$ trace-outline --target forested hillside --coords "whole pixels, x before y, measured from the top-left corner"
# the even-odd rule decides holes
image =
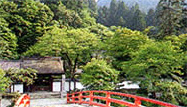
[[[66,73],[66,77],[72,80],[80,79],[80,80],[87,90],[111,90],[120,91],[118,90],[114,90],[120,87],[116,84],[126,81],[132,81],[132,83],[138,83],[140,88],[135,94],[183,106],[187,106],[187,86],[184,84],[187,80],[187,3],[183,0],[160,0],[159,4],[153,4],[158,5],[155,10],[151,9],[145,14],[141,9],[143,4],[148,6],[151,1],[145,0],[141,0],[142,5],[139,5],[133,2],[135,0],[129,0],[125,2],[112,0],[112,2],[105,0],[110,6],[97,7],[95,0],[36,0],[4,0],[0,2],[0,59],[7,60],[13,60],[20,59],[23,57],[61,57],[63,61],[63,67]],[[9,78],[3,70],[0,70],[0,75],[3,79],[3,82],[0,81],[0,92],[5,90],[10,83],[5,81]],[[84,71],[79,77],[75,76],[77,69],[83,69]],[[128,4],[132,3],[137,5],[128,8]],[[17,75],[23,75],[25,71],[23,71]],[[155,105],[145,104],[150,107]]]
[[[186,27],[186,17],[185,10],[183,10],[183,8],[187,7],[183,5],[183,3],[179,4],[181,5],[177,5],[177,3],[173,2],[171,4],[165,3],[166,2],[161,0],[159,4],[155,4],[158,6],[154,9],[149,9],[147,13],[144,13],[140,8],[142,7],[137,3],[131,7],[127,6],[126,2],[121,1],[111,0],[111,1],[108,7],[104,6],[102,7],[98,7],[99,9],[98,8],[97,22],[109,27],[110,26],[120,26],[129,28],[133,30],[137,30],[141,31],[148,27],[149,26],[157,26],[161,24],[161,25],[165,23],[166,25],[170,25],[171,26],[174,25],[176,26],[176,24],[174,24],[171,25],[169,24],[177,22],[175,23],[182,25],[177,27],[183,27],[178,30],[182,30],[184,34],[185,33],[187,32]],[[158,33],[156,28],[152,33]],[[164,21],[164,17],[168,19]],[[168,17],[165,17],[165,15],[168,15]],[[141,1],[143,2],[145,0]]]
[[[146,13],[150,10],[148,9],[155,9],[157,5],[159,2],[159,0],[115,0],[118,1],[122,1],[129,7],[131,7],[135,5],[136,3],[139,4],[140,8],[140,10]],[[101,7],[105,6],[109,7],[110,6],[110,2],[113,0],[98,0],[97,4],[100,8],[101,5]]]

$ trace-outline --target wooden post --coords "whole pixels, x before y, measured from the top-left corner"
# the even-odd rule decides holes
[[[75,93],[72,93],[72,102],[75,103],[75,99],[74,96],[75,98]]]
[[[79,92],[79,104],[82,104],[82,92]]]
[[[106,106],[109,107],[110,107],[110,99],[109,101],[110,96],[110,92],[106,92]]]
[[[141,100],[137,98],[135,98],[135,105],[136,107],[140,107],[141,105]]]
[[[70,100],[68,92],[66,98],[67,96],[67,103],[70,103]]]
[[[90,91],[90,96],[89,94],[90,98],[89,105],[92,106],[93,100],[93,91]]]
[[[15,92],[15,90],[14,83],[12,84],[13,88],[13,92]]]

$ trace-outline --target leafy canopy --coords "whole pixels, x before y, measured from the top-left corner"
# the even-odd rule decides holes
[[[5,20],[5,18],[7,15],[3,9],[1,7],[0,10],[0,15],[1,13],[0,18],[0,42],[1,40],[0,45],[0,59],[13,59],[17,58],[17,51],[16,53],[17,49],[16,51],[17,47],[17,40],[16,36],[11,30],[9,27],[9,23]]]
[[[84,72],[83,73],[81,76],[81,83],[89,89],[92,90],[114,90],[116,86],[115,85],[116,81],[117,82],[118,75],[118,71],[117,71],[114,69],[109,65],[107,63],[105,60],[92,59],[91,62],[87,63],[87,65],[83,67]]]
[[[5,73],[6,74],[1,68],[0,70],[0,81],[1,79],[0,84],[0,92],[4,92],[9,85],[10,81],[9,82],[9,78],[5,77]]]
[[[34,83],[34,79],[38,78],[37,77],[37,71],[33,69],[28,68],[26,69],[14,69],[4,70],[0,69],[0,92],[5,92],[8,87],[11,87],[9,86],[13,83],[21,82],[19,83],[26,83],[26,85],[29,85]]]
[[[13,69],[5,70],[6,75],[5,76],[11,80],[11,83],[15,83],[18,82],[22,83],[26,83],[26,85],[30,85],[34,83],[34,79],[37,79],[37,73],[36,75],[37,71],[36,70],[29,68],[25,69]]]
[[[97,38],[95,35],[95,34],[89,32],[89,30],[85,29],[73,29],[71,30],[61,29],[55,26],[54,27],[54,28],[44,34],[42,37],[38,38],[38,42],[28,50],[25,54],[28,55],[32,55],[51,56],[57,56],[62,55],[65,53],[69,55],[70,57],[74,59],[75,56],[78,55],[83,55],[91,52],[96,48],[98,39]]]
[[[125,28],[121,28],[116,30],[114,35],[111,37],[107,39],[106,45],[107,55],[111,56],[111,57],[113,60],[113,64],[119,69],[121,69],[121,65],[120,64],[121,62],[131,60],[134,56],[133,57],[132,53],[137,51],[141,45],[143,45],[150,41],[146,35],[141,32],[137,31],[133,31],[129,29]]]
[[[183,75],[182,70],[183,69],[182,65],[184,64],[185,58],[185,54],[179,50],[176,49],[174,45],[173,46],[171,42],[166,42],[160,41],[162,42],[154,42],[141,46],[139,50],[138,51],[133,53],[135,57],[132,60],[124,62],[122,67],[124,72],[128,78],[128,79],[136,82],[140,82],[140,85],[141,89],[142,89],[148,93],[153,93],[160,92],[163,96],[159,99],[170,102],[174,104],[183,103],[184,105],[184,102],[182,102],[183,97],[179,97],[180,93],[184,93],[184,95],[185,95],[187,91],[186,90],[181,84],[183,80],[182,80],[181,76]],[[171,97],[172,96],[171,100],[166,99],[170,97]],[[177,90],[176,91],[176,87],[181,88]],[[169,86],[173,84],[175,86]],[[156,97],[155,95],[154,98]]]

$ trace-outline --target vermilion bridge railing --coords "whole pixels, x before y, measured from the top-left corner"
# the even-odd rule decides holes
[[[103,91],[82,91],[80,92],[76,92],[69,94],[67,94],[67,103],[85,104],[89,104],[90,106],[95,105],[93,106],[106,107],[110,107],[111,103],[114,103],[130,107],[142,107],[141,102],[142,104],[142,100],[143,101],[151,103],[162,106],[169,107],[178,107],[180,106],[173,105],[169,103],[167,103],[160,101],[151,99],[138,96],[129,94],[121,93],[117,92]],[[129,98],[133,98],[134,99],[134,103],[121,100],[117,99],[111,98],[111,96],[120,96]],[[105,104],[101,103],[99,103],[95,102],[96,98],[97,100],[101,100],[105,102]],[[105,96],[101,95],[103,96],[99,96],[99,92],[100,94],[105,94]],[[89,99],[88,101],[85,99]]]
[[[30,105],[30,96],[26,95],[28,94],[23,94],[16,102],[14,106],[15,107],[29,107]]]

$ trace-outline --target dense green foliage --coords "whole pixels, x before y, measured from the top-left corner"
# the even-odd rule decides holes
[[[117,83],[118,73],[119,72],[114,69],[109,65],[108,65],[106,61],[102,60],[92,59],[91,62],[87,63],[87,65],[83,67],[84,72],[81,76],[81,83],[85,86],[86,86],[87,89],[92,90],[114,90],[116,86],[115,87],[115,83]]]
[[[39,2],[38,2],[31,0],[28,0],[24,1],[16,1],[9,3],[11,2],[6,1],[2,2],[0,6],[8,15],[5,18],[5,19],[9,24],[8,26],[17,37],[18,41],[17,43],[18,45],[18,49],[17,47],[18,53],[20,53],[25,52],[29,47],[35,43],[36,43],[36,38],[40,36],[42,36],[46,29],[46,28],[51,21],[53,16],[53,14],[49,7]]]
[[[88,29],[84,28],[80,29],[71,29],[73,30],[61,29],[59,28],[54,26],[54,28],[45,33],[42,37],[38,38],[38,43],[37,43],[28,50],[25,54],[25,55],[30,56],[36,55],[43,56],[62,56],[62,57],[64,60],[64,64],[68,66],[64,66],[64,70],[66,71],[67,75],[67,77],[71,78],[73,81],[76,71],[77,67],[81,65],[78,63],[85,63],[90,60],[91,56],[94,51],[96,51],[98,44],[97,44],[99,40],[94,33],[91,33]],[[47,50],[46,48],[47,46]]]
[[[132,31],[128,29],[124,29],[120,30],[116,30],[116,32],[109,40],[108,44],[106,44],[107,50],[106,54],[110,55],[112,63],[114,67],[121,71],[120,74],[120,81],[126,80],[130,80],[138,83],[141,88],[140,94],[152,94],[151,97],[157,99],[164,101],[170,102],[174,104],[186,105],[186,101],[187,89],[181,85],[183,81],[182,75],[186,74],[186,71],[184,67],[186,62],[186,42],[187,40],[186,35],[174,36],[170,36],[166,37],[164,41],[158,41],[152,40],[147,38],[146,34],[140,33],[142,32]],[[161,97],[156,96],[156,93],[160,93]]]
[[[22,83],[26,83],[26,85],[29,85],[34,83],[34,79],[38,78],[37,77],[36,72],[37,74],[37,71],[33,69],[29,68],[25,69],[10,69],[5,71],[6,74],[5,77],[9,78],[12,84],[13,83],[19,82]]]
[[[57,21],[60,27],[72,27],[76,28],[87,27],[95,24],[95,19],[90,16],[90,14],[95,14],[95,11],[97,10],[93,10],[94,7],[90,7],[91,9],[86,8],[87,4],[88,6],[88,0],[87,2],[84,0],[60,0],[62,1],[57,0],[55,1],[47,0],[42,1],[48,6],[50,7],[54,14],[53,21]],[[89,3],[90,5],[94,5],[93,2],[90,1]],[[91,12],[91,13],[89,12],[90,10]]]
[[[138,81],[140,82],[140,86],[141,88],[146,90],[149,93],[154,93],[159,92],[161,91],[157,91],[161,88],[164,87],[163,84],[157,87],[157,84],[161,83],[165,82],[164,83],[176,81],[179,85],[182,81],[180,75],[183,75],[181,71],[182,67],[181,66],[184,62],[184,54],[179,52],[176,50],[174,50],[174,48],[171,44],[170,42],[155,42],[157,43],[152,43],[148,45],[142,46],[140,50],[135,53],[134,53],[136,57],[132,60],[127,62],[124,62],[123,67],[123,71],[125,71],[127,76],[127,77],[131,77],[128,79],[132,79],[132,81]],[[169,94],[167,90],[161,90],[162,94],[172,95],[174,99],[176,96],[176,95],[171,93]],[[171,88],[170,91],[172,91],[179,94],[176,94],[179,95],[180,91],[181,90],[175,90]],[[173,103],[178,102],[176,101],[170,101]],[[185,91],[184,95],[186,95],[187,94]],[[137,78],[137,77],[141,77],[142,78]],[[182,99],[183,97],[179,98]]]
[[[7,87],[8,87],[10,82],[8,78],[5,77],[5,73],[1,68],[0,71],[0,81],[1,79],[0,84],[0,93],[5,91]]]
[[[17,58],[17,54],[16,50],[17,46],[17,39],[15,35],[11,30],[9,27],[9,24],[5,19],[7,15],[5,11],[2,9],[0,9],[0,15],[1,13],[0,18],[0,42],[1,40],[0,44],[1,48],[0,46],[0,58],[5,59],[12,59]]]
[[[133,31],[129,29],[125,28],[121,29],[116,30],[115,34],[110,38],[108,38],[106,44],[107,54],[114,58],[113,61],[114,59],[113,63],[116,68],[121,69],[121,62],[130,60],[134,58],[134,55],[131,53],[137,51],[141,45],[146,44],[149,40],[147,36],[141,32],[137,31]]]
[[[29,69],[13,69],[5,70],[5,71],[1,69],[0,70],[0,80],[1,78],[0,85],[0,92],[5,92],[6,90],[6,88],[10,87],[11,83],[18,83],[18,82],[22,83],[26,83],[26,85],[29,85],[34,83],[34,79],[38,78],[37,77],[36,72],[37,74],[37,71],[33,69],[27,68]]]
[[[74,29],[70,30],[62,29],[59,28],[54,26],[54,28],[45,33],[42,37],[38,38],[39,39],[38,43],[37,43],[28,50],[25,54],[25,55],[30,56],[36,55],[43,56],[63,56],[63,57],[67,62],[69,64],[70,70],[75,70],[75,66],[76,67],[78,62],[80,62],[85,59],[90,57],[90,56],[96,49],[98,41],[98,39],[94,33],[92,33],[87,29]],[[76,71],[72,71],[70,72],[74,72]],[[47,46],[47,50],[46,48]]]

